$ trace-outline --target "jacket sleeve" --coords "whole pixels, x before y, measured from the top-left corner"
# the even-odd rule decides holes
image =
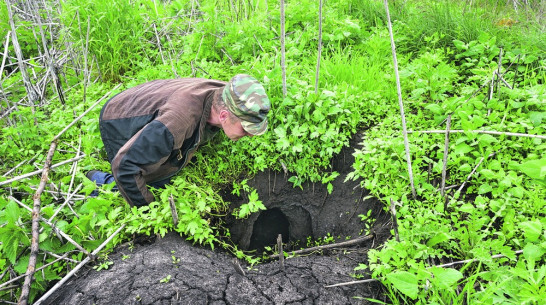
[[[143,177],[146,172],[146,165],[162,162],[168,158],[174,146],[174,138],[172,134],[164,124],[158,120],[154,120],[148,124],[131,138],[118,152],[112,162],[112,171],[118,187],[121,194],[131,206],[141,206],[146,205],[155,200],[154,196],[149,190]]]

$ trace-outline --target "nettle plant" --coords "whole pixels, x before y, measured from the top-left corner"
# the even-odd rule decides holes
[[[348,145],[351,135],[355,133],[360,120],[360,109],[362,105],[355,96],[349,95],[344,91],[339,92],[336,87],[331,91],[323,90],[320,95],[315,95],[311,86],[301,81],[291,88],[289,95],[282,100],[273,101],[274,107],[270,122],[270,132],[250,142],[241,143],[245,147],[238,147],[237,150],[250,153],[253,160],[257,163],[263,163],[267,167],[294,173],[290,180],[296,186],[301,187],[303,182],[308,179],[314,182],[330,183],[337,174],[322,171],[329,166],[332,157],[340,151],[342,147]]]
[[[362,178],[362,185],[389,204],[391,199],[397,202],[400,242],[393,240],[387,242],[382,249],[369,251],[369,263],[359,269],[369,268],[375,278],[380,278],[386,285],[392,301],[404,303],[417,300],[418,302],[489,303],[495,300],[515,304],[538,302],[546,297],[544,288],[546,269],[542,266],[546,258],[545,221],[542,215],[546,205],[545,171],[546,159],[543,154],[546,144],[543,139],[501,135],[479,134],[480,129],[545,135],[544,121],[546,89],[543,85],[528,85],[509,79],[520,87],[512,89],[499,85],[494,92],[477,92],[473,98],[467,97],[476,91],[476,86],[452,83],[462,75],[467,75],[470,71],[443,66],[442,61],[430,60],[438,57],[432,51],[421,56],[403,68],[410,79],[443,81],[439,78],[434,78],[423,63],[431,63],[442,71],[449,71],[450,89],[434,98],[427,93],[426,81],[420,82],[408,89],[411,97],[407,103],[412,111],[407,114],[408,125],[414,130],[445,129],[445,119],[451,115],[451,130],[464,130],[450,135],[446,172],[446,197],[441,196],[439,188],[442,178],[445,134],[424,134],[416,132],[409,135],[414,178],[417,191],[417,200],[411,199],[403,141],[401,136],[399,119],[391,116],[367,132],[361,149],[355,153],[355,170],[348,178]],[[470,259],[449,269],[437,267],[443,263]],[[497,63],[480,67],[491,75],[498,67]],[[482,53],[476,55],[481,60]],[[499,289],[508,293],[499,293]]]

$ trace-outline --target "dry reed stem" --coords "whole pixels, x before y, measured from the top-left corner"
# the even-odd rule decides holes
[[[501,135],[519,137],[535,138],[542,139],[546,139],[546,136],[540,135],[525,134],[521,133],[503,132],[496,131],[474,130],[450,130],[449,133],[476,133],[480,134]],[[429,130],[427,131],[408,131],[409,134],[415,133],[436,134],[442,134],[447,132],[444,130]]]
[[[46,184],[53,156],[57,145],[57,141],[52,141],[46,159],[39,187],[33,197],[32,222],[32,236],[30,249],[30,255],[25,278],[18,304],[25,305],[27,304],[35,269],[39,247],[39,226],[41,203],[41,196]]]
[[[286,97],[287,93],[286,80],[286,76],[285,45],[285,19],[284,0],[281,0],[280,9],[280,19],[281,32],[280,36],[281,48],[281,59],[282,81],[282,86],[283,98]]]
[[[70,272],[58,282],[48,291],[37,300],[33,305],[39,305],[44,301],[59,288],[78,271],[101,251],[125,226],[124,224],[119,228],[109,237],[95,250],[81,262]]]
[[[447,169],[447,161],[449,149],[449,136],[451,124],[451,114],[449,114],[447,119],[446,126],[445,141],[444,154],[443,159],[442,178],[440,191],[442,196],[444,196],[445,192],[446,173]]]
[[[408,138],[407,133],[407,129],[401,90],[400,78],[398,70],[398,64],[397,60],[396,51],[391,22],[388,4],[388,0],[384,0],[384,5],[387,17],[387,22],[391,44],[391,49],[393,58],[394,70],[395,74],[398,97],[399,106],[401,115],[402,126],[402,130],[404,139],[405,152],[408,169],[408,173],[411,187],[411,191],[414,199],[416,198],[416,193],[414,185],[412,166],[410,154]]]
[[[322,16],[323,0],[319,0],[319,22],[318,43],[318,47],[317,62],[316,66],[315,85],[315,94],[319,93],[318,92],[319,75],[322,46]]]

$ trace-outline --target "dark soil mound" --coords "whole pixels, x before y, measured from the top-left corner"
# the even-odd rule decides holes
[[[265,172],[256,176],[249,184],[256,189],[267,210],[252,215],[246,220],[226,219],[233,241],[243,249],[252,250],[275,244],[278,234],[282,234],[284,241],[305,248],[307,238],[319,239],[329,234],[340,241],[363,234],[364,225],[358,216],[372,210],[371,218],[377,219],[372,230],[374,238],[352,248],[327,250],[306,256],[285,259],[285,270],[281,271],[279,261],[260,264],[251,269],[228,254],[192,246],[174,232],[151,242],[138,244],[131,250],[127,247],[118,247],[109,259],[113,264],[108,270],[96,271],[89,268],[50,297],[45,304],[306,304],[369,304],[364,298],[382,298],[380,284],[374,283],[328,288],[324,286],[353,280],[354,268],[366,260],[367,250],[384,242],[389,236],[389,216],[383,212],[383,205],[373,198],[365,200],[367,193],[360,188],[357,182],[344,182],[347,173],[351,171],[353,148],[346,148],[332,163],[332,169],[341,174],[333,181],[334,189],[332,194],[327,193],[326,186],[319,184],[305,185],[303,189],[293,187],[292,183],[287,181],[290,174]],[[224,197],[236,208],[245,201],[225,193]]]
[[[331,288],[324,288],[325,285],[353,280],[350,276],[356,264],[355,259],[363,259],[362,252],[356,251],[348,254],[298,257],[285,260],[285,272],[281,271],[278,262],[262,264],[248,271],[245,266],[240,269],[230,256],[193,246],[173,232],[151,244],[136,246],[131,252],[125,247],[109,257],[113,264],[108,270],[96,271],[90,268],[78,278],[74,279],[47,300],[46,304],[235,304],[367,304],[367,302],[354,297],[377,297],[378,287],[361,285]],[[122,255],[131,256],[123,260]]]

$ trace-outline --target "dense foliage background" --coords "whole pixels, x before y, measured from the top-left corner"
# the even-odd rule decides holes
[[[163,234],[174,229],[196,242],[225,248],[255,264],[260,259],[246,255],[230,242],[221,220],[228,208],[217,191],[231,186],[250,201],[236,214],[241,218],[262,207],[258,195],[241,180],[265,169],[289,171],[294,187],[303,187],[303,181],[328,183],[338,175],[329,170],[330,159],[357,133],[363,133],[362,148],[355,153],[354,171],[347,179],[357,179],[389,208],[392,201],[397,211],[399,241],[394,238],[369,254],[369,260],[359,267],[384,283],[391,303],[464,304],[540,304],[546,297],[546,140],[546,39],[543,1],[392,1],[390,8],[406,116],[416,198],[411,194],[384,2],[373,0],[324,1],[319,29],[319,1],[286,1],[286,97],[282,94],[280,3],[264,0],[185,0],[165,1],[143,0],[61,0],[40,2],[0,3],[0,38],[3,42],[0,75],[1,142],[0,147],[0,183],[43,167],[52,138],[117,84],[123,84],[117,91],[157,78],[198,77],[227,80],[237,73],[249,73],[262,81],[271,99],[270,129],[267,135],[231,142],[222,135],[200,150],[195,162],[182,172],[166,190],[157,191],[158,202],[142,209],[129,208],[119,194],[103,188],[98,197],[87,197],[96,187],[83,176],[90,169],[110,170],[102,149],[98,128],[99,105],[60,138],[53,164],[85,154],[82,158],[51,171],[47,191],[41,198],[41,215],[90,252],[123,224],[127,225],[109,246],[129,239],[132,234]],[[23,280],[11,281],[26,272],[30,253],[31,213],[21,205],[32,206],[40,174],[0,186],[0,283],[0,302],[17,300]],[[38,268],[54,261],[36,274],[30,295],[33,300],[86,255],[49,226],[42,223]],[[317,93],[314,89],[320,29],[323,40]],[[177,206],[181,222],[174,228],[168,202],[171,196]],[[8,20],[12,20],[22,53],[18,59]],[[38,95],[31,95],[21,73],[25,68]],[[446,121],[450,121],[449,143],[445,146]],[[106,253],[97,269],[109,267]],[[438,265],[463,259],[467,262],[443,267]],[[487,130],[516,135],[481,133]]]

